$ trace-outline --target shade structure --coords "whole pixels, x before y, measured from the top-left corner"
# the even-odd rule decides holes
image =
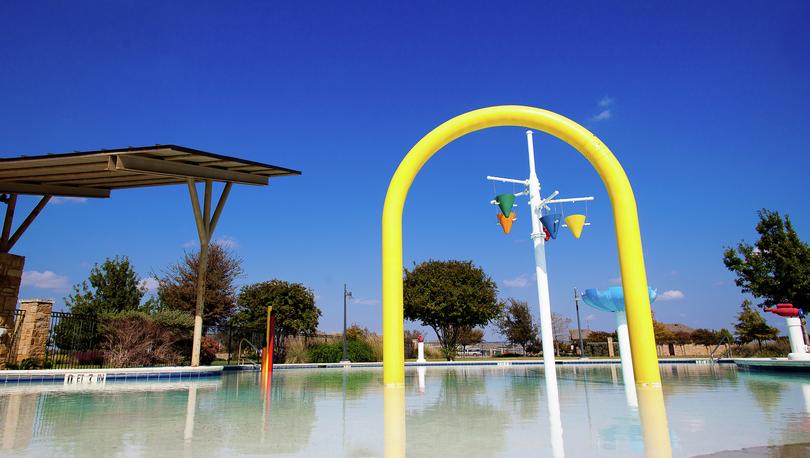
[[[623,287],[617,286],[603,290],[595,289],[586,289],[582,297],[584,302],[588,305],[599,310],[610,312],[622,312],[625,310],[624,295]],[[650,303],[654,302],[657,296],[657,290],[648,287]]]
[[[149,186],[186,184],[189,179],[199,182],[207,180],[252,185],[268,185],[268,178],[289,175],[300,175],[299,171],[249,160],[216,154],[182,146],[166,144],[162,145],[111,149],[61,154],[0,158],[0,193],[99,198],[109,197],[111,190]]]

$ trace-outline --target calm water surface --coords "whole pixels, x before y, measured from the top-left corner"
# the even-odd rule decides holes
[[[88,389],[51,385],[0,386],[0,454],[19,456],[213,456],[250,455],[383,457],[383,390],[381,369],[275,370],[269,407],[263,400],[258,373],[232,373],[216,379],[197,382],[113,383]],[[551,456],[550,432],[542,366],[514,366],[510,367],[431,367],[424,369],[424,387],[420,389],[417,368],[407,368],[405,417],[407,457]],[[689,456],[745,447],[810,442],[810,378],[737,372],[734,366],[661,365],[673,455]],[[559,366],[558,372],[564,456],[641,456],[644,451],[638,410],[627,403],[619,366]]]

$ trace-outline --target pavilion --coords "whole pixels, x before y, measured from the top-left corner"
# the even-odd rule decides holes
[[[191,366],[199,365],[208,246],[233,184],[265,186],[272,177],[300,175],[300,171],[212,153],[175,145],[149,146],[47,155],[0,158],[0,199],[6,206],[0,239],[0,368],[5,365],[14,313],[17,304],[25,258],[9,252],[53,196],[92,198],[109,198],[113,190],[141,187],[185,184],[188,188],[200,243],[200,255]],[[37,204],[12,233],[12,228],[18,195],[42,196]],[[222,182],[224,186],[212,212],[213,182]],[[197,186],[201,181],[204,185],[203,203],[201,207]]]

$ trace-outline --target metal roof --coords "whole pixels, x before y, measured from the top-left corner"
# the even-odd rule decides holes
[[[267,185],[270,177],[301,175],[300,171],[212,153],[175,145],[156,145],[151,146],[22,157],[0,158],[0,193],[85,197],[109,197],[111,190],[149,186],[184,184],[190,180],[199,181],[206,180],[254,185]]]

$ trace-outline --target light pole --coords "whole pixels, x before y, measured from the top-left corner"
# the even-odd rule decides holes
[[[347,286],[348,285],[344,284],[343,299],[343,357],[341,363],[351,363],[348,357],[347,348],[346,331],[347,317],[347,299],[353,297],[351,292],[347,290]]]
[[[579,302],[581,295],[575,286],[574,291],[574,295],[576,311],[577,323],[578,337],[580,354],[580,358],[585,358],[583,340],[580,323]]]

